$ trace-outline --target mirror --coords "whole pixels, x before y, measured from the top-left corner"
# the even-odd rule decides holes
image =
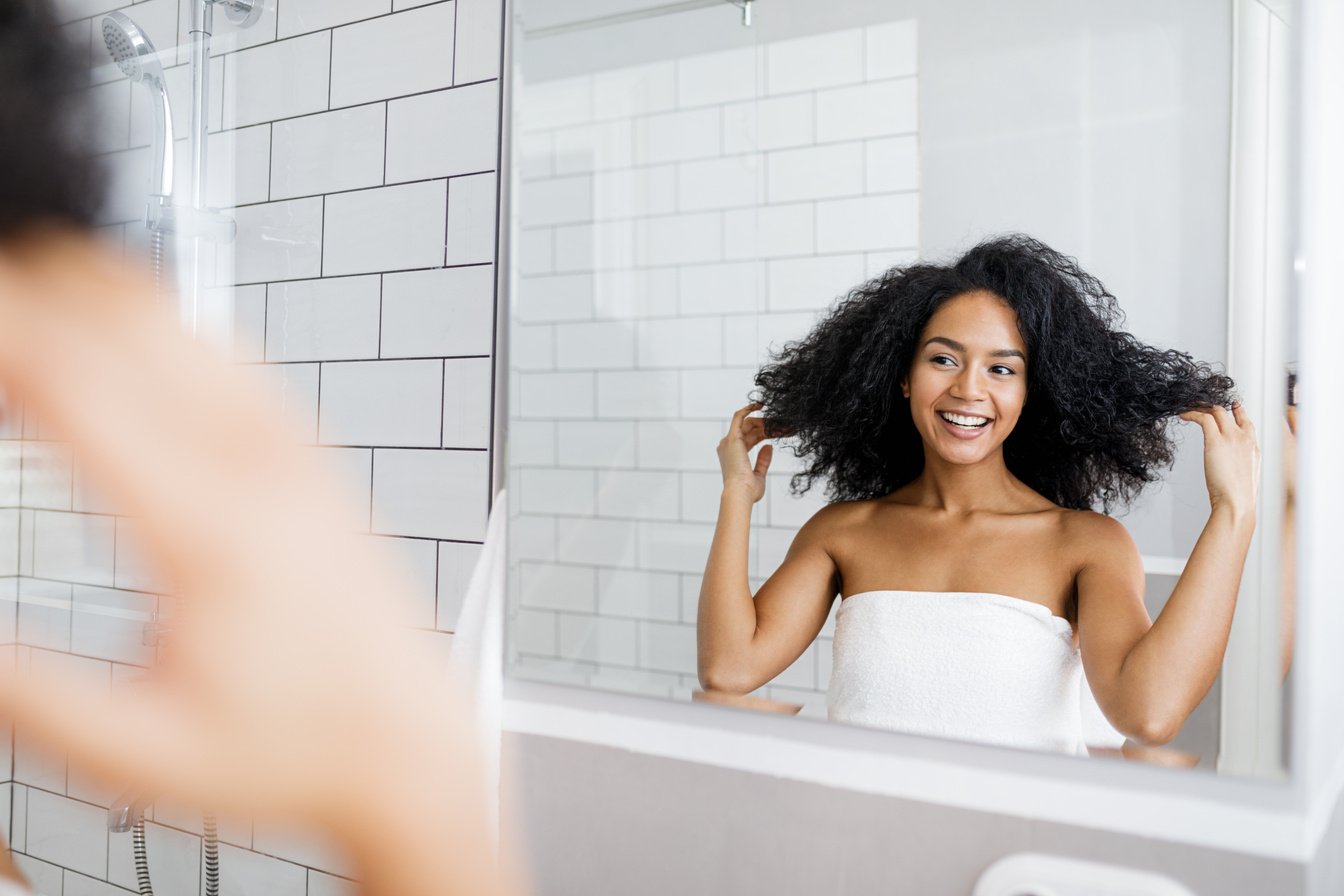
[[[1263,777],[1282,777],[1292,637],[1292,456],[1288,380],[1295,358],[1289,275],[1290,4],[1252,0],[1199,4],[990,3],[621,0],[558,5],[520,1],[514,28],[508,438],[509,558],[508,676],[1078,755],[1105,756]],[[1096,278],[1119,305],[1111,329],[1132,334],[1169,401],[1238,396],[1258,435],[1259,480],[1242,445],[1240,484],[1259,490],[1253,527],[1212,512],[1202,425],[1150,406],[1136,498],[1102,503],[1102,488],[1040,493],[1059,457],[1001,447],[983,452],[936,411],[999,408],[1008,374],[987,359],[990,349],[1023,348],[1012,374],[1047,383],[1036,351],[1083,343],[1041,339],[1041,321],[1028,325],[1005,264],[1060,266],[1062,257],[1081,272],[1066,276],[1074,312]],[[917,397],[844,391],[834,406],[863,412],[828,443],[812,430],[769,438],[773,453],[756,502],[729,508],[718,450],[736,413],[787,369],[793,389],[767,388],[766,419],[814,420],[836,411],[817,396],[867,363],[883,390],[910,385]],[[853,433],[881,432],[902,414],[923,461],[885,471],[865,497],[837,500],[837,476],[799,477],[828,455],[850,465],[849,487],[894,457]],[[994,507],[950,486],[973,462],[999,473],[973,482],[1023,486]],[[1027,235],[978,258],[979,280],[948,273],[980,243],[1005,234]],[[1072,423],[1075,438],[1112,446],[1140,436],[1100,437],[1095,413]],[[852,338],[865,328],[912,328],[902,340]],[[1001,407],[1009,418],[1051,393],[1026,392]],[[782,410],[814,376],[809,412]],[[971,285],[919,293],[919,278]],[[933,368],[981,370],[958,385]]]

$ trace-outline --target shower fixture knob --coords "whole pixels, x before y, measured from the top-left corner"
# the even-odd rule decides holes
[[[240,28],[249,27],[257,22],[263,13],[265,5],[265,0],[205,0],[222,8],[227,19],[230,23]]]

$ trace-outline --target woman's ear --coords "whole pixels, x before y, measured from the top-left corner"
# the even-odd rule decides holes
[[[908,377],[901,379],[900,385],[903,396],[907,398],[910,398],[910,393],[908,381]]]

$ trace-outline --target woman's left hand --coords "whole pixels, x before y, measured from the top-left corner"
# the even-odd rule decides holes
[[[1260,452],[1256,439],[1256,430],[1241,403],[1235,403],[1231,412],[1219,405],[1187,411],[1179,415],[1181,419],[1199,423],[1204,431],[1204,468],[1212,509],[1225,508],[1239,515],[1253,515],[1255,511],[1260,471]]]

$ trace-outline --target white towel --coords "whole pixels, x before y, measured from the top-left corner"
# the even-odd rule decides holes
[[[468,689],[472,699],[475,725],[480,733],[486,771],[484,785],[487,791],[490,830],[498,846],[499,819],[500,755],[502,724],[503,619],[505,602],[507,493],[501,489],[493,503],[482,552],[473,571],[454,631],[450,661],[453,672]]]
[[[828,717],[833,720],[906,732],[1086,755],[1080,707],[1081,658],[1073,645],[1071,624],[1041,604],[1009,596],[989,593],[896,591],[861,592],[844,599],[837,613],[833,646],[833,668],[828,694]]]

